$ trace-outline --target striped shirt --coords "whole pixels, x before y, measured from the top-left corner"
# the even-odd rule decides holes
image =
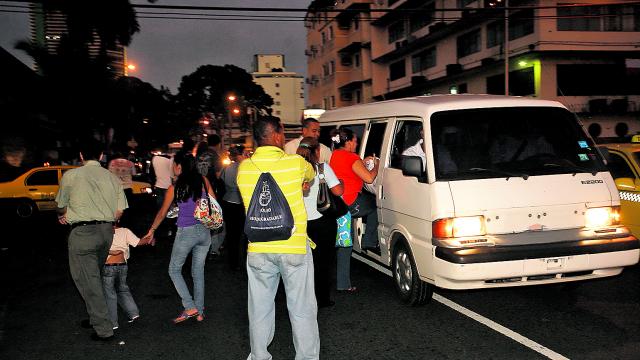
[[[311,181],[315,175],[314,168],[299,155],[288,155],[280,148],[273,146],[263,146],[258,148],[251,158],[243,161],[239,166],[237,180],[238,186],[242,197],[246,212],[261,172],[269,172],[276,181],[289,204],[294,220],[295,229],[293,235],[288,239],[266,242],[259,242],[249,243],[248,251],[258,253],[306,254],[307,244],[307,214],[304,205],[302,187],[303,183]]]

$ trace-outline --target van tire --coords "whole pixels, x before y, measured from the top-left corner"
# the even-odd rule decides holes
[[[433,293],[433,289],[431,285],[423,281],[419,278],[415,262],[411,253],[403,242],[400,240],[394,248],[392,270],[395,287],[400,299],[405,303],[412,306],[418,306],[423,305],[430,301]]]

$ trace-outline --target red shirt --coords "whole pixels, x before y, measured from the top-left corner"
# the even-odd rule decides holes
[[[333,151],[330,163],[330,165],[338,179],[342,180],[344,184],[344,188],[343,199],[347,205],[351,205],[356,199],[364,184],[363,180],[356,174],[354,172],[352,168],[354,162],[362,159],[355,153],[340,149],[338,149]]]

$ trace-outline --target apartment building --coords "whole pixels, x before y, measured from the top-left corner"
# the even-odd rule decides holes
[[[62,37],[67,33],[67,27],[65,15],[58,11],[45,10],[41,3],[30,3],[30,21],[31,41],[34,43],[47,49],[48,53],[56,53]],[[125,46],[117,45],[115,49],[110,49],[106,50],[107,54],[111,61],[110,65],[112,74],[116,77],[127,75]],[[88,46],[89,57],[95,58],[99,56],[100,52],[100,41],[96,36],[96,40]]]
[[[509,0],[507,10],[503,0],[340,0],[328,2],[315,1],[309,6],[305,25],[307,29],[308,90],[309,106],[328,109],[360,103],[418,95],[456,93],[505,94],[505,73],[507,68],[509,95],[529,96],[559,101],[578,114],[594,136],[613,136],[640,130],[638,115],[640,111],[640,5],[633,1],[584,0],[577,4],[561,0]],[[505,37],[505,23],[508,29]]]
[[[303,114],[304,106],[304,77],[294,72],[287,72],[285,68],[285,59],[283,54],[259,54],[254,56],[252,75],[255,83],[262,86],[265,92],[273,98],[274,102],[272,115],[279,117],[285,125],[300,125]]]

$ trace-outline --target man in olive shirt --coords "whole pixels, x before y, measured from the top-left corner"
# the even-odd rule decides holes
[[[100,270],[108,255],[114,234],[113,225],[127,207],[127,203],[121,182],[116,176],[102,167],[98,161],[102,152],[99,144],[93,141],[83,143],[80,154],[84,166],[67,171],[62,178],[59,191],[56,199],[58,210],[58,219],[61,224],[70,224],[72,228],[68,239],[69,266],[72,277],[86,305],[89,321],[83,321],[83,327],[93,327],[95,333],[90,337],[95,340],[108,340],[113,338],[113,330],[103,290]]]

